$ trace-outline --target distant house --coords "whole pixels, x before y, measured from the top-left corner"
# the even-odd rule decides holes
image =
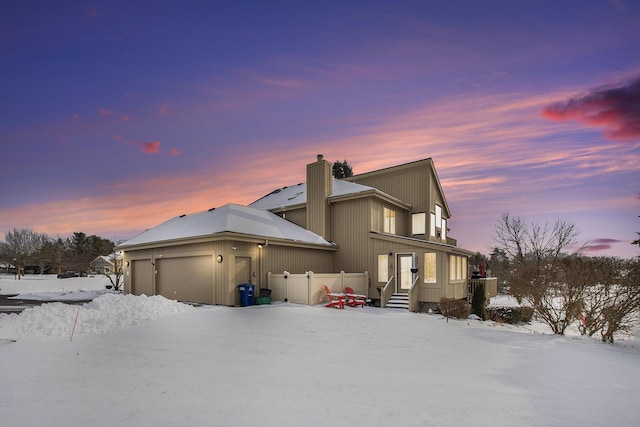
[[[159,294],[173,299],[234,306],[238,304],[237,284],[252,283],[259,287],[266,287],[271,273],[307,273],[368,272],[369,281],[363,289],[371,299],[386,307],[395,296],[411,301],[411,307],[437,304],[442,297],[461,299],[468,298],[467,261],[472,252],[457,247],[457,242],[449,236],[448,224],[451,214],[432,161],[427,159],[358,175],[342,180],[332,179],[332,164],[319,155],[316,161],[307,165],[306,182],[277,189],[247,206],[230,204],[203,212],[176,217],[137,236],[119,246],[124,253],[125,271],[125,291],[137,294]]]
[[[92,271],[99,274],[110,274],[114,273],[116,264],[114,260],[119,260],[122,256],[112,254],[107,256],[99,256],[94,259],[89,265]]]

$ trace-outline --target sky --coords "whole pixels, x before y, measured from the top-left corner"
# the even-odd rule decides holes
[[[232,203],[249,204],[276,188],[305,181],[305,166],[321,154],[329,161],[348,160],[356,174],[432,157],[452,213],[450,234],[462,248],[490,254],[495,227],[504,212],[541,225],[563,219],[576,225],[587,254],[629,257],[639,255],[638,247],[630,244],[640,230],[640,5],[632,0],[502,1],[277,1],[273,2],[165,1],[5,1],[0,4],[0,124],[1,160],[0,235],[17,227],[64,237],[78,230],[120,242],[175,216]]]

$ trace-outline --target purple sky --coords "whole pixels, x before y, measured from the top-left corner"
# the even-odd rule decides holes
[[[639,253],[630,243],[640,228],[640,2],[628,0],[524,1],[376,1],[268,2],[62,1],[8,1],[0,3],[0,139],[2,143],[0,235],[16,227],[65,236],[77,230],[115,240],[127,239],[174,216],[231,203],[249,204],[275,188],[304,181],[305,165],[321,154],[331,161],[348,159],[356,174],[429,157],[434,161],[452,212],[450,235],[464,248],[489,254],[495,225],[504,211],[541,224],[559,219],[575,223],[590,253],[630,257]]]

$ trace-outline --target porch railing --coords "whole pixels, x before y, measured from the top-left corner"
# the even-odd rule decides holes
[[[380,291],[381,295],[380,306],[382,308],[384,308],[391,297],[393,293],[394,287],[391,286],[391,284],[394,280],[396,276],[391,276],[385,285]]]
[[[419,304],[419,286],[416,286],[419,280],[420,276],[416,276],[408,292],[409,302],[409,312],[417,312]]]
[[[497,296],[497,280],[496,276],[491,278],[475,278],[469,279],[468,286],[468,301],[470,302],[473,294],[476,288],[480,283],[484,283],[486,296],[488,300],[493,297]]]

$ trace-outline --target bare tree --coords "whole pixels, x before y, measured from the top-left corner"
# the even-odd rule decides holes
[[[114,250],[110,257],[113,262],[114,266],[113,272],[104,271],[102,274],[108,278],[114,290],[119,291],[121,288],[124,271],[123,266],[123,258],[121,254]]]
[[[19,275],[21,270],[26,265],[30,263],[37,263],[36,256],[49,239],[46,234],[35,232],[29,229],[15,229],[5,233],[5,239],[6,245],[5,247],[6,255],[15,265]]]
[[[623,260],[616,258],[598,258],[588,260],[589,265],[582,269],[591,276],[592,282],[586,287],[583,310],[583,332],[591,336],[599,332],[603,342],[613,343],[616,333],[630,330],[638,321],[638,315],[640,311],[640,260]]]
[[[580,296],[576,289],[567,288],[560,280],[561,276],[560,262],[575,245],[579,234],[574,224],[558,220],[550,227],[547,223],[543,226],[534,223],[528,224],[521,218],[504,213],[495,230],[495,239],[498,249],[504,252],[512,262],[507,278],[510,293],[521,302],[524,298],[532,305],[538,318],[549,325],[555,334],[563,334],[566,328],[578,315],[577,307]]]

